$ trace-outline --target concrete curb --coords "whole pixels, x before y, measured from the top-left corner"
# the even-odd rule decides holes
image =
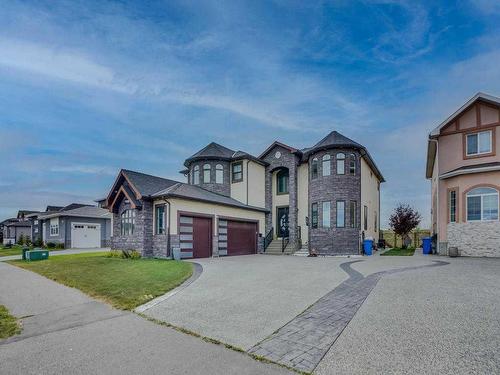
[[[199,278],[203,271],[203,267],[199,263],[191,262],[194,267],[193,273],[190,278],[185,281],[184,283],[163,295],[156,298],[144,304],[137,307],[133,311],[137,313],[142,313],[168,299],[181,291],[186,288]]]

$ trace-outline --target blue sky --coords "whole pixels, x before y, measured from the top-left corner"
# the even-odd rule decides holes
[[[42,209],[46,204],[61,205],[72,202],[89,202],[106,194],[120,167],[177,179],[184,159],[211,141],[259,155],[275,138],[296,147],[310,146],[334,129],[367,146],[387,181],[382,187],[382,224],[397,202],[407,202],[421,211],[428,225],[430,184],[424,178],[426,138],[429,131],[478,91],[500,96],[500,2],[494,0],[460,1],[266,1],[157,1],[71,1],[1,2],[0,18],[0,218],[12,216],[19,209]]]

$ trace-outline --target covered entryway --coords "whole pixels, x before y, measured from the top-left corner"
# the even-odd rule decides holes
[[[212,256],[212,219],[208,217],[180,216],[179,220],[180,224],[179,229],[180,239],[181,257],[186,258],[206,258]]]
[[[71,228],[71,248],[101,248],[101,228],[100,224],[72,223]]]
[[[227,255],[240,255],[255,254],[257,251],[257,239],[258,231],[256,222],[251,222],[228,220],[227,223]]]

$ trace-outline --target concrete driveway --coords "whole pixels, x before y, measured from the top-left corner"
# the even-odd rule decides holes
[[[201,276],[190,286],[145,312],[149,316],[247,350],[276,331],[326,294],[338,286],[350,276],[340,268],[340,264],[359,259],[363,260],[352,267],[360,272],[372,273],[393,268],[430,264],[429,258],[403,257],[343,258],[322,257],[314,258],[287,256],[251,255],[243,256],[195,260],[204,267]]]
[[[1,375],[34,374],[213,374],[289,374],[289,371],[277,366],[256,361],[248,356],[176,331],[149,321],[133,313],[117,310],[103,303],[93,300],[75,289],[69,288],[31,272],[0,262],[0,303],[6,306],[14,316],[22,317],[23,331],[21,335],[0,341],[0,371]]]

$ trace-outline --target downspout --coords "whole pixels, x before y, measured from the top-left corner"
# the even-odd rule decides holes
[[[436,150],[435,161],[437,164],[437,171],[436,182],[437,186],[436,193],[436,235],[437,235],[436,248],[437,253],[440,254],[440,243],[439,239],[440,229],[440,202],[439,193],[440,189],[439,170],[439,144],[437,139],[429,139],[429,141],[437,143],[436,144]],[[432,198],[432,191],[431,193],[431,200]]]
[[[246,167],[246,186],[246,204],[249,205],[249,171],[249,160],[247,160]]]

